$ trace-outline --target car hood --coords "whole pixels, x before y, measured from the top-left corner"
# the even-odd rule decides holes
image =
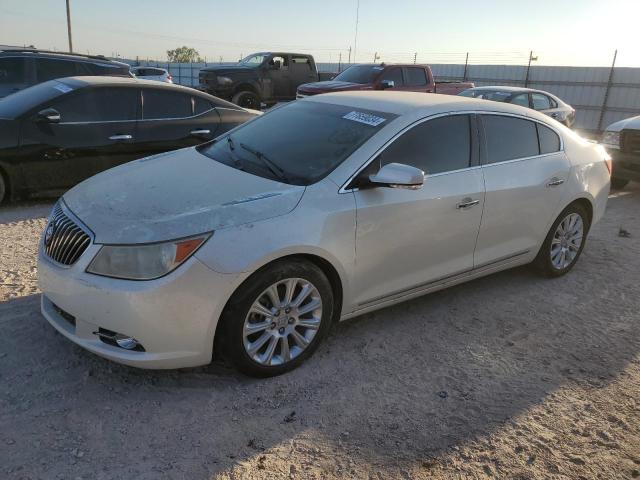
[[[66,205],[95,234],[95,243],[116,244],[135,244],[169,240],[262,220],[286,214],[296,207],[306,187],[289,185],[250,174],[222,164],[203,155],[193,147],[142,159],[101,173],[79,184],[62,197]]]
[[[610,125],[605,129],[608,131],[620,131],[624,129],[635,129],[640,130],[640,116],[633,117],[621,120]]]
[[[328,81],[324,81],[305,84],[301,85],[298,89],[299,91],[318,92],[323,92],[347,90],[356,90],[371,89],[370,85],[349,82],[330,80]]]

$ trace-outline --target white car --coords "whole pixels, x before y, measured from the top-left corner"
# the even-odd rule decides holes
[[[138,67],[131,67],[130,71],[137,78],[148,80],[153,80],[168,83],[173,83],[172,77],[166,69],[155,67],[144,67],[140,66]]]
[[[139,160],[101,173],[68,191],[55,207],[40,244],[38,271],[43,314],[58,331],[84,348],[118,362],[145,368],[174,368],[207,364],[214,353],[227,355],[243,373],[259,376],[276,375],[301,364],[316,348],[334,320],[343,320],[440,289],[515,266],[532,263],[547,276],[562,276],[574,266],[582,250],[590,227],[603,216],[609,191],[610,165],[606,151],[538,112],[511,105],[459,97],[402,92],[351,92],[313,96],[275,109],[206,144]]]

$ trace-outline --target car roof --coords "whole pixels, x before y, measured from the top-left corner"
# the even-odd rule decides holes
[[[408,115],[424,116],[455,111],[480,111],[510,113],[542,120],[548,122],[548,117],[533,110],[508,103],[496,102],[489,102],[485,100],[455,95],[429,94],[417,92],[369,91],[348,91],[342,92],[329,93],[308,97],[296,101],[306,101],[333,104],[374,111],[385,112],[401,116]]]
[[[55,58],[67,60],[75,60],[95,63],[96,62],[102,62],[120,65],[118,66],[128,67],[129,65],[123,62],[110,59],[102,55],[87,55],[78,53],[62,52],[57,52],[26,47],[0,46],[0,56],[35,56],[47,58]]]

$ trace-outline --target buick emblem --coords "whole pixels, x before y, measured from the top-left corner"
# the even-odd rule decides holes
[[[50,245],[56,230],[56,223],[57,222],[54,221],[50,222],[45,231],[44,239],[44,243],[47,247]]]

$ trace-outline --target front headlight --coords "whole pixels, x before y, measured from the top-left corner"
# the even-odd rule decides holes
[[[231,78],[223,76],[217,76],[217,81],[219,85],[229,85],[233,83],[233,81]]]
[[[126,246],[110,245],[103,245],[88,267],[87,272],[99,275],[123,279],[138,280],[150,280],[164,276],[175,269],[195,252],[212,234],[207,234],[196,237],[154,244]]]
[[[605,131],[602,138],[601,143],[605,145],[610,148],[620,149],[620,132],[612,131]]]

